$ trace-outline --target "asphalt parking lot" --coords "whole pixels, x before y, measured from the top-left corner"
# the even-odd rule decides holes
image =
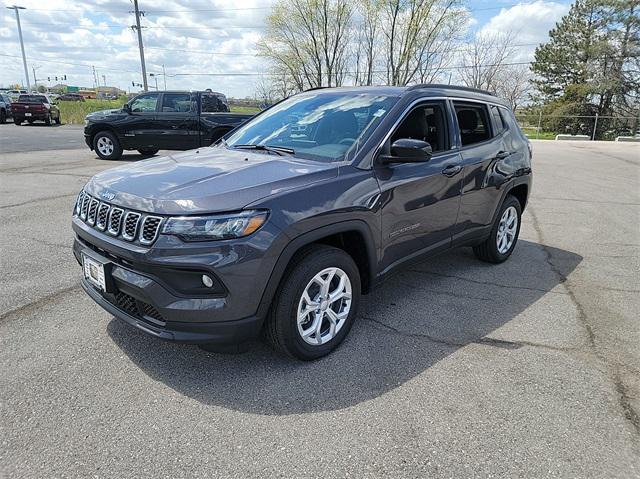
[[[525,213],[521,239],[510,261],[496,267],[477,262],[468,248],[458,250],[406,269],[365,299],[359,317],[348,339],[333,355],[312,363],[293,362],[256,342],[248,353],[236,356],[207,353],[193,346],[174,345],[151,338],[111,317],[84,295],[79,284],[80,270],[71,253],[70,213],[75,196],[90,175],[121,162],[103,162],[85,148],[9,153],[4,130],[15,126],[2,124],[0,175],[1,266],[0,335],[0,477],[381,477],[566,477],[631,478],[640,476],[640,214],[640,146],[634,144],[534,142],[534,194]]]

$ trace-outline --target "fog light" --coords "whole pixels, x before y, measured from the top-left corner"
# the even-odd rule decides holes
[[[214,283],[212,278],[210,276],[206,275],[202,275],[202,281],[205,286],[209,288],[213,287]]]

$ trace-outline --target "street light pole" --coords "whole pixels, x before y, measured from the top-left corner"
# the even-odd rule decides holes
[[[19,10],[23,10],[27,8],[21,6],[14,5],[6,8],[11,9],[15,11],[16,18],[19,37],[21,47],[23,63],[27,86],[27,91],[30,93],[31,89],[27,64],[25,51],[22,34],[19,14]]]
[[[162,64],[163,74],[164,86],[164,88],[165,92],[167,90],[166,77],[166,73],[164,64]]]

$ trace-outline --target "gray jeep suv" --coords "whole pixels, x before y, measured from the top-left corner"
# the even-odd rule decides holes
[[[506,103],[485,91],[438,85],[420,85],[409,87],[376,87],[309,90],[276,104],[226,136],[214,146],[118,167],[95,175],[80,192],[73,212],[74,254],[83,268],[83,289],[108,312],[147,333],[160,338],[212,347],[242,343],[263,333],[276,349],[305,361],[326,355],[344,340],[355,319],[361,294],[367,294],[397,267],[458,246],[472,246],[479,259],[495,263],[505,261],[514,250],[531,185],[531,150]]]

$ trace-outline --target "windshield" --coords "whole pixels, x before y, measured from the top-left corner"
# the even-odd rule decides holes
[[[34,95],[20,95],[18,101],[24,103],[48,103],[48,99],[44,96]]]
[[[366,94],[356,94],[345,92],[319,92],[315,94],[305,94],[296,96],[282,102],[241,127],[225,141],[229,148],[238,148],[254,145],[293,150],[297,157],[322,161],[334,161],[344,158],[345,153],[355,144],[363,144],[384,116],[395,103],[398,98],[384,95]]]

